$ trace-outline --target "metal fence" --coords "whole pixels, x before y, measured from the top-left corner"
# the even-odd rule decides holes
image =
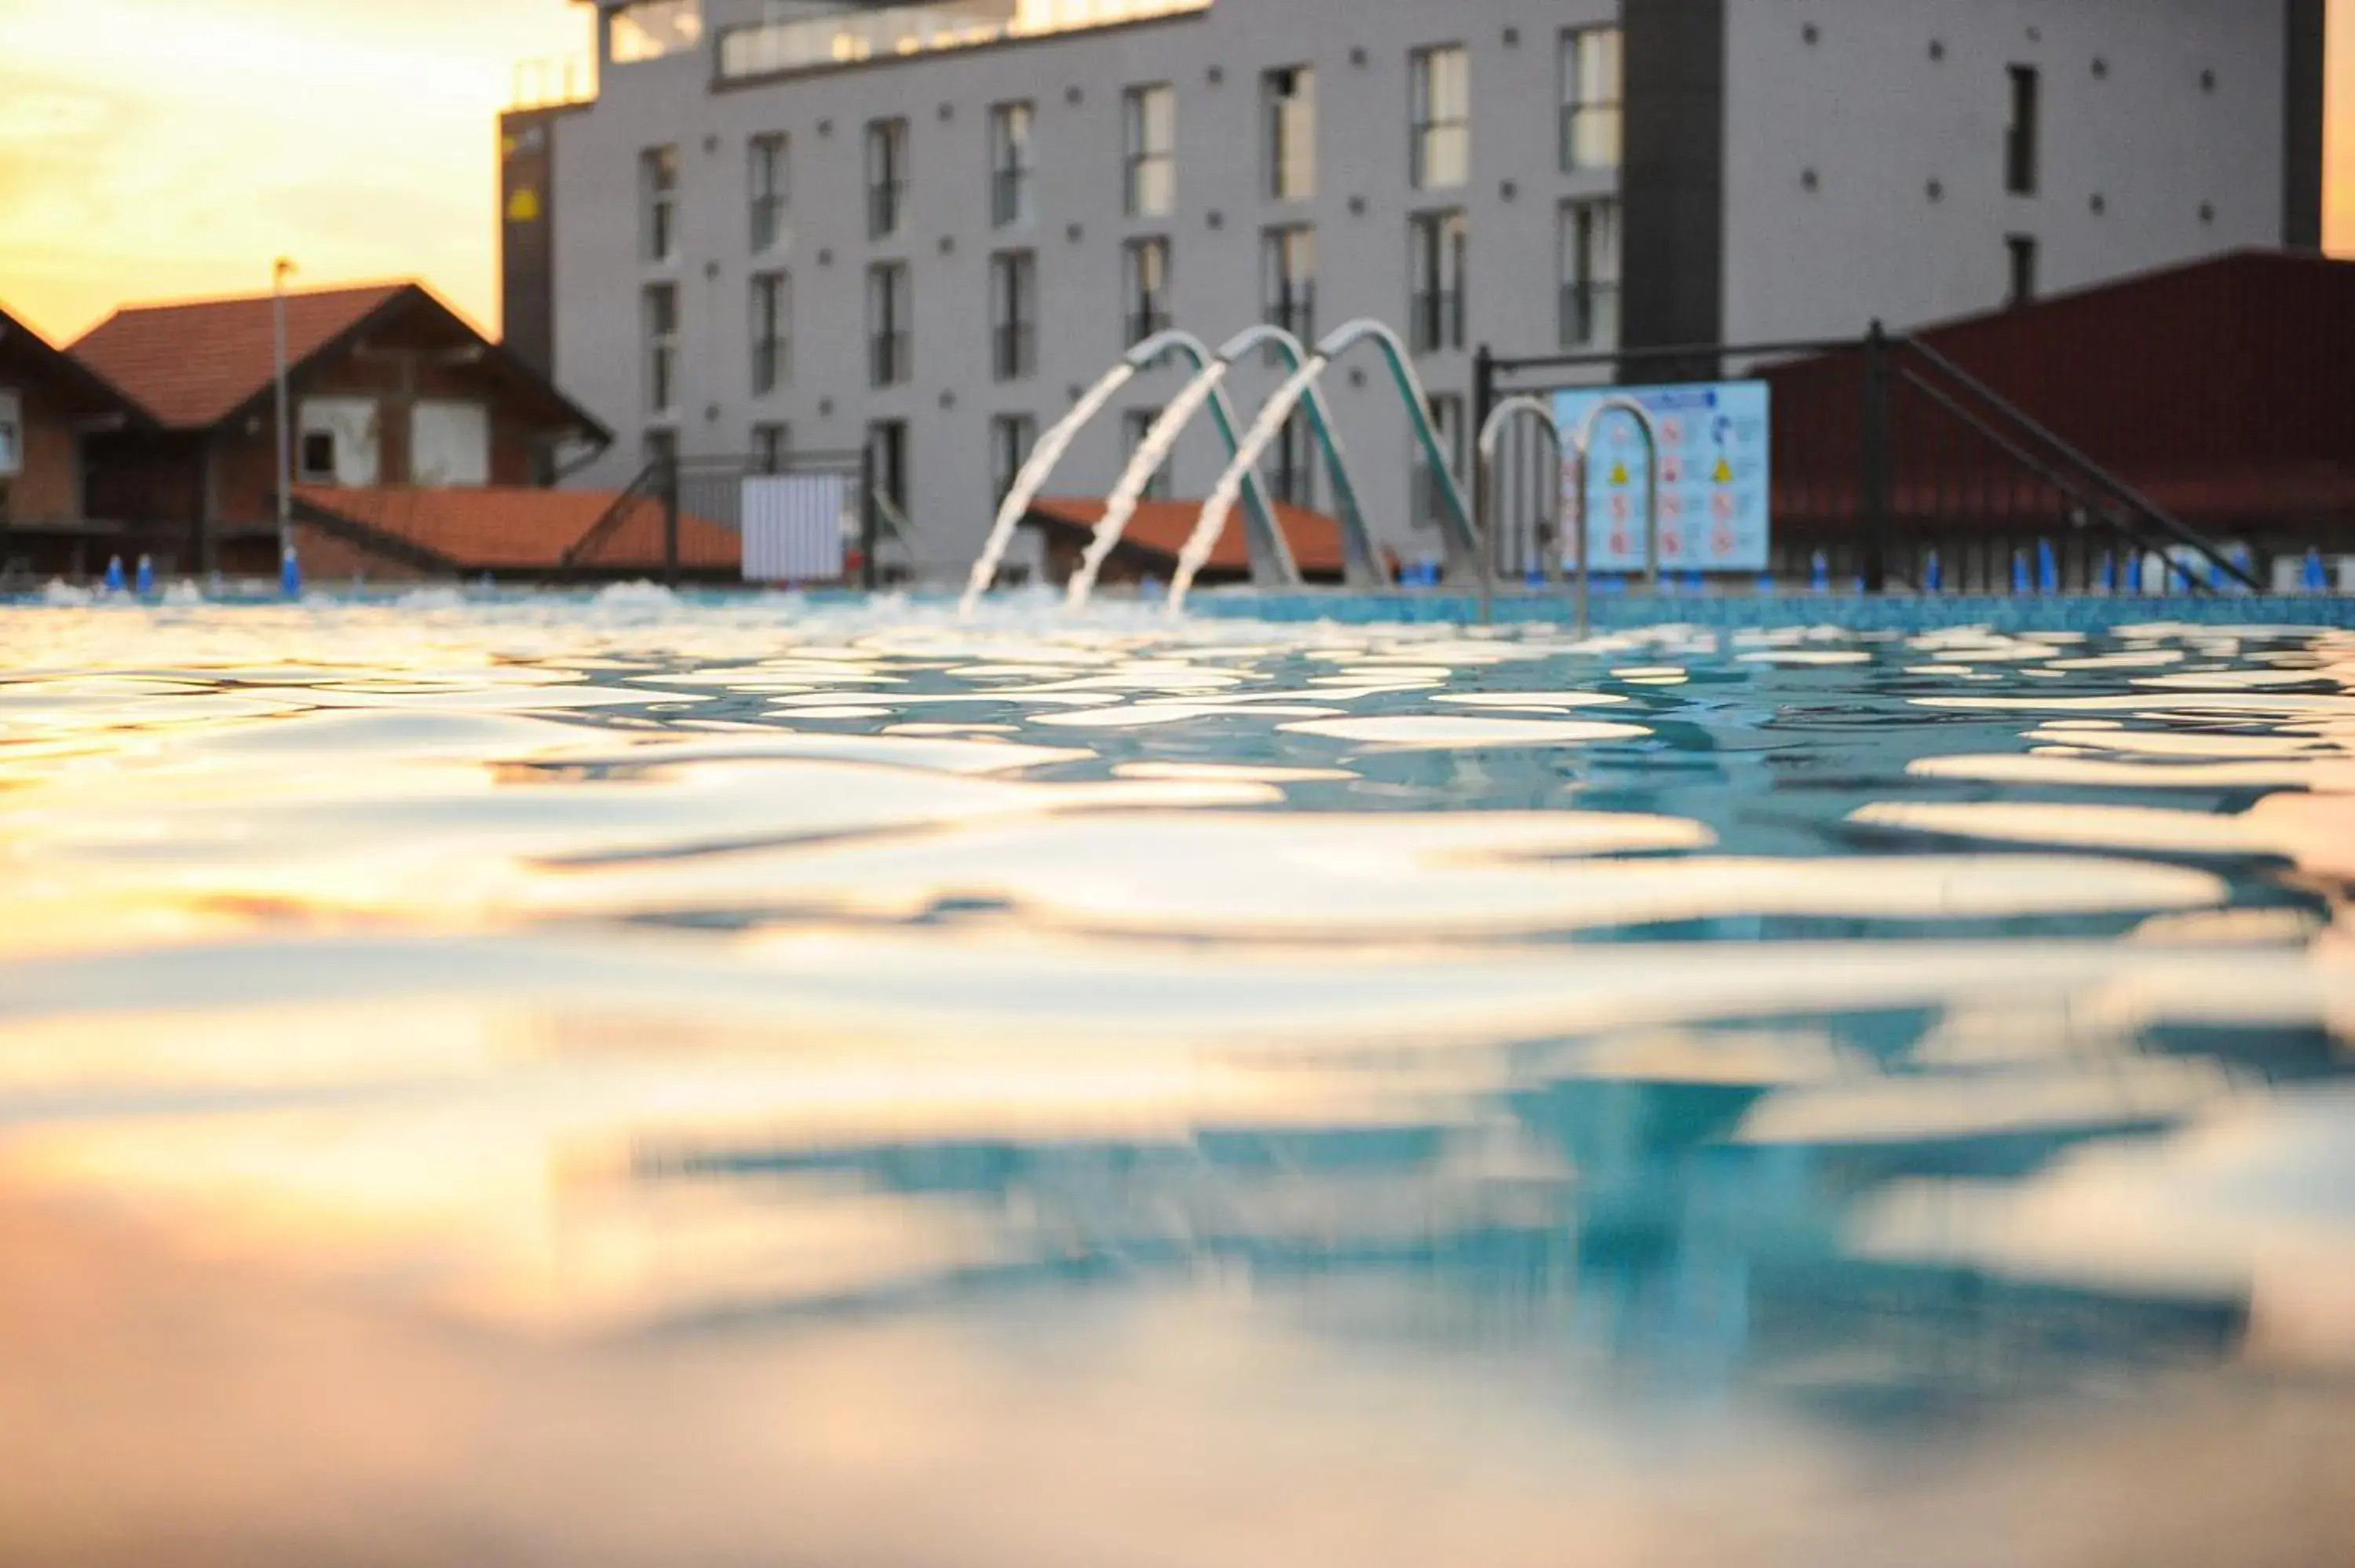
[[[1870,591],[1923,584],[1936,575],[1951,591],[2010,591],[2019,559],[2051,556],[2054,587],[2079,591],[2109,585],[2149,556],[2185,561],[2178,586],[2198,593],[2223,582],[2259,587],[2248,567],[1918,337],[1885,334],[1878,325],[1862,339],[1677,346],[1517,358],[1476,355],[1473,429],[1478,429],[1499,401],[1517,393],[1756,378],[1771,387],[1770,509],[1774,527],[1768,569],[1780,577],[1806,574],[1818,554],[1833,577],[1859,579]],[[1508,581],[1537,568],[1541,524],[1560,473],[1533,435],[1508,438],[1497,468],[1492,568]]]
[[[623,529],[652,507],[659,510],[661,540],[659,567],[666,583],[676,584],[687,567],[682,550],[682,532],[687,526],[709,525],[743,537],[745,480],[761,476],[837,475],[850,487],[858,529],[845,556],[852,577],[869,591],[905,576],[913,547],[898,507],[878,487],[872,452],[807,452],[778,457],[661,457],[647,464],[593,524],[564,552],[557,572],[562,580],[601,570],[601,559]]]

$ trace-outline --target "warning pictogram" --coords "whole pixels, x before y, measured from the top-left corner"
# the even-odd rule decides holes
[[[1734,473],[1730,460],[1721,455],[1712,475],[1713,482],[1720,484],[1732,484],[1734,481]]]
[[[1630,475],[1625,464],[1614,464],[1610,476],[1610,483],[1614,486],[1626,486],[1630,482]]]

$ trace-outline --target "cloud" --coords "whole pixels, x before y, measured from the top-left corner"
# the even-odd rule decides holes
[[[493,120],[506,100],[513,60],[582,48],[586,23],[569,0],[424,0],[396,7],[260,0],[79,0],[74,6],[0,9],[0,300],[55,337],[73,336],[118,302],[265,288],[272,257],[296,256],[309,282],[418,274],[481,320],[495,320]]]

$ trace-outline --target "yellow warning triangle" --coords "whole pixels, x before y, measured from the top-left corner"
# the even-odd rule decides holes
[[[1721,457],[1717,464],[1712,476],[1715,482],[1722,484],[1733,482],[1734,476],[1729,461]]]
[[[1624,463],[1614,465],[1611,472],[1610,482],[1614,486],[1625,486],[1631,481],[1627,470]]]

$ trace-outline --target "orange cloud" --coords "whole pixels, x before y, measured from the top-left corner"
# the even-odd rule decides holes
[[[71,337],[123,300],[266,289],[272,257],[294,257],[307,283],[415,273],[485,322],[495,321],[495,122],[519,58],[587,52],[587,12],[565,0],[410,0],[396,7],[349,0],[77,0],[73,5],[0,7],[0,296],[51,336]]]

